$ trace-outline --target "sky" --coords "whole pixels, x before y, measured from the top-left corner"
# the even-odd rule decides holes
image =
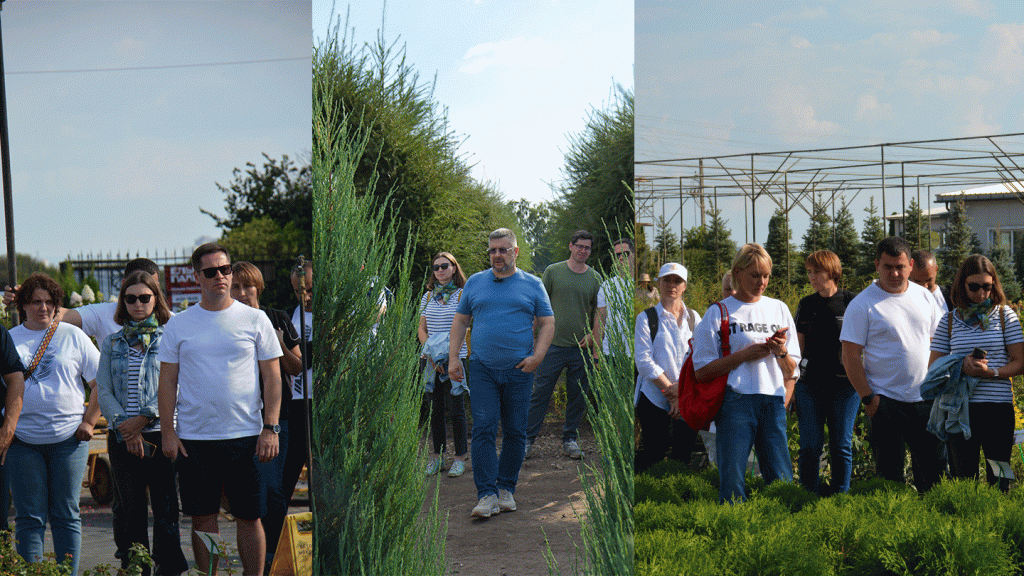
[[[332,7],[344,26],[346,11],[357,42],[374,42],[383,18],[385,39],[406,45],[407,59],[425,83],[436,78],[435,100],[447,109],[450,129],[464,140],[459,151],[471,166],[475,179],[495,183],[506,200],[525,198],[534,204],[554,198],[550,185],[559,183],[570,136],[584,131],[588,111],[611,103],[615,83],[631,90],[633,83],[633,8],[631,0],[397,0],[381,1],[361,0],[351,3],[313,0],[314,43],[325,36],[332,18]]]
[[[1024,132],[1024,12],[1018,3],[975,0],[921,1],[687,2],[636,0],[636,160],[687,158],[743,153],[819,148]],[[719,201],[735,241],[744,242],[742,205]],[[764,243],[773,206],[767,200],[758,200],[756,241]],[[865,192],[852,201],[851,209],[860,232],[870,194]],[[800,245],[808,217],[797,210],[792,213],[793,242]],[[684,226],[697,223],[692,201],[684,204]],[[890,209],[899,202],[899,191],[887,193]],[[678,208],[678,202],[666,208],[669,215]]]
[[[224,216],[225,197],[215,184],[230,185],[234,171],[250,162],[262,167],[264,153],[278,159],[284,155],[307,164],[311,148],[311,8],[309,2],[52,2],[12,0],[2,5],[2,33],[12,177],[16,250],[54,263],[81,254],[189,252],[200,241],[218,238],[222,232],[199,208]]]

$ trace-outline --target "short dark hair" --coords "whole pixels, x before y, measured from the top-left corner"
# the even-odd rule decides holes
[[[154,276],[159,276],[159,266],[152,260],[145,258],[136,258],[128,262],[125,267],[124,274],[125,278],[126,278],[136,271],[144,271]]]
[[[631,252],[635,253],[635,244],[632,238],[625,237],[617,240],[613,243],[613,247],[624,243],[629,246]]]
[[[980,254],[974,254],[969,256],[963,261],[954,278],[951,288],[950,300],[955,307],[963,308],[971,304],[966,292],[966,281],[967,277],[978,274],[985,274],[992,277],[994,286],[990,296],[993,303],[997,306],[1002,305],[1006,300],[996,269],[988,258]]]
[[[570,244],[575,244],[579,240],[589,240],[593,243],[594,239],[594,235],[588,231],[584,230],[578,230],[572,234],[570,240]]]
[[[155,300],[154,311],[158,324],[162,326],[168,321],[171,316],[170,310],[161,292],[156,276],[143,270],[136,270],[127,276],[122,284],[119,295],[114,319],[117,324],[124,325],[132,318],[127,310],[124,298],[128,288],[137,284],[142,284],[146,286],[153,292]]]
[[[225,247],[217,243],[211,243],[206,243],[196,248],[193,253],[191,259],[192,266],[196,272],[199,272],[201,268],[201,260],[205,255],[221,252],[225,254],[230,262],[230,253]]]
[[[935,257],[929,250],[919,249],[913,251],[910,256],[914,263],[914,268],[923,269],[928,262],[935,262]]]
[[[52,278],[46,274],[41,272],[35,272],[28,277],[21,285],[16,298],[17,308],[22,318],[26,318],[25,308],[31,301],[35,291],[40,288],[48,292],[53,300],[55,305],[55,314],[61,307],[65,294],[61,286]]]
[[[901,254],[905,254],[909,260],[913,260],[911,253],[911,247],[909,243],[901,237],[893,236],[889,236],[878,243],[875,254],[875,260],[880,260],[881,254],[886,254],[890,256],[898,258]]]
[[[243,286],[254,286],[257,290],[257,299],[261,295],[265,287],[263,276],[259,268],[250,262],[242,261],[237,261],[232,264],[233,281],[236,281]]]

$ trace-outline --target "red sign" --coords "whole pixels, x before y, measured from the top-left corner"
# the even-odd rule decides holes
[[[191,305],[199,302],[201,295],[200,286],[196,281],[193,267],[189,265],[182,266],[164,266],[167,291],[168,302],[172,310],[176,310],[185,299]]]

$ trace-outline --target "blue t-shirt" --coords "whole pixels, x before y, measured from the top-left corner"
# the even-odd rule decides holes
[[[466,282],[457,313],[473,316],[471,361],[478,361],[490,368],[501,370],[514,368],[519,362],[533,353],[533,327],[534,317],[554,316],[549,299],[540,278],[519,270],[498,282],[490,268],[471,276]]]

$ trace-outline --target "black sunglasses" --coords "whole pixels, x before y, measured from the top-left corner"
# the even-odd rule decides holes
[[[148,304],[151,300],[153,296],[152,294],[143,294],[138,296],[131,294],[125,294],[124,299],[126,304],[133,305],[138,301],[144,304]]]
[[[232,271],[231,265],[228,264],[217,267],[213,267],[202,269],[201,271],[206,278],[210,279],[215,278],[218,272],[223,276],[227,277],[227,276],[231,275]]]
[[[980,289],[983,289],[987,292],[991,292],[994,288],[994,283],[977,284],[979,283],[967,283],[966,286],[970,292],[976,292]]]
[[[449,267],[450,263],[445,263],[441,264],[436,264],[432,266],[433,270],[434,271],[445,270]]]
[[[625,251],[618,252],[617,251],[616,256],[621,257],[625,256],[627,257],[632,253],[628,250],[623,250]]]

